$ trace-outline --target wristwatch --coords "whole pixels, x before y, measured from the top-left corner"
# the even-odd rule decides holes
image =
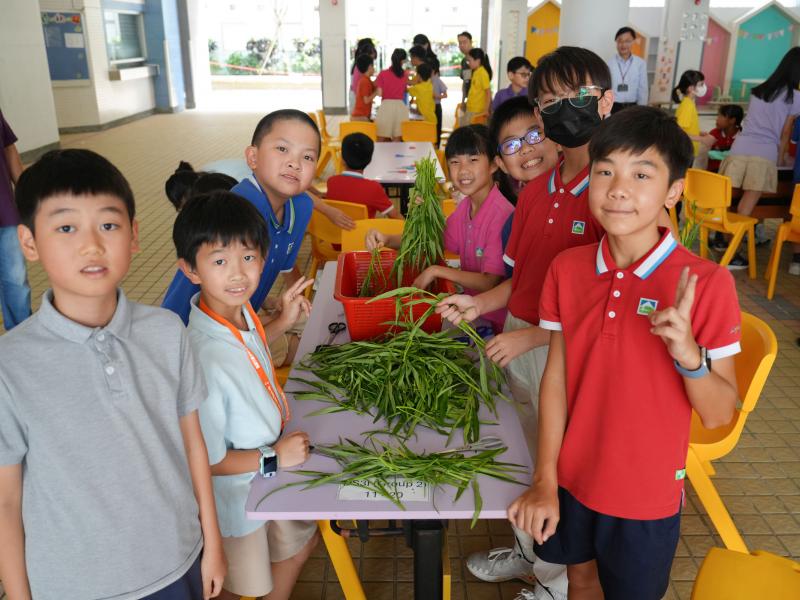
[[[261,453],[259,473],[266,478],[274,477],[276,474],[278,466],[278,458],[273,448],[267,445],[265,445],[258,448]]]
[[[700,346],[699,347],[701,358],[701,363],[697,369],[691,370],[686,369],[679,364],[677,360],[674,361],[675,369],[683,376],[689,378],[700,378],[706,376],[710,371],[711,360],[708,356],[707,348]]]

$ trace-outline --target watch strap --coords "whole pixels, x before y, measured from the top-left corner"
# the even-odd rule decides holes
[[[701,346],[700,349],[701,359],[701,363],[697,369],[693,370],[686,369],[679,364],[677,360],[674,360],[674,365],[679,374],[685,377],[694,379],[703,377],[709,374],[710,371],[706,348]]]

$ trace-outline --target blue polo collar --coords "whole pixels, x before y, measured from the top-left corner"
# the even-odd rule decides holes
[[[248,179],[263,195],[267,201],[268,215],[271,225],[274,231],[280,231],[284,224],[279,223],[276,217],[268,196],[252,172]],[[289,210],[285,210],[284,223],[286,225],[286,230],[289,235],[292,234],[295,221],[295,213],[293,201],[293,197],[290,197],[287,203]]]
[[[573,196],[577,197],[586,190],[589,184],[589,173],[568,190]],[[556,191],[556,175],[563,161],[561,161],[552,171],[548,183],[548,193],[553,195]]]
[[[643,258],[638,261],[638,265],[634,268],[633,273],[638,277],[643,280],[647,279],[671,254],[676,249],[678,244],[669,229],[659,228],[662,235],[660,240]],[[608,245],[607,236],[604,235],[598,247],[596,255],[596,274],[600,275],[607,272],[612,269],[616,269]]]

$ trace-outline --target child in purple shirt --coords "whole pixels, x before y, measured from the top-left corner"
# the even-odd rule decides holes
[[[463,287],[466,293],[475,294],[492,289],[505,278],[501,232],[504,224],[514,209],[494,183],[493,175],[498,168],[494,160],[495,150],[490,146],[488,130],[485,125],[472,125],[455,129],[445,149],[445,155],[453,184],[465,197],[447,221],[444,233],[444,248],[460,256],[460,269],[439,265],[428,267],[415,280],[412,285],[425,289],[437,278],[447,279]],[[367,235],[366,245],[370,249],[383,245],[396,248],[400,247],[400,236],[388,236],[371,229]],[[495,332],[502,331],[507,310],[501,309],[482,316],[492,325]]]
[[[491,103],[491,112],[494,112],[501,104],[510,99],[517,96],[526,96],[527,92],[528,84],[533,68],[531,64],[525,57],[518,56],[509,60],[507,67],[507,73],[510,83],[508,87],[498,91]]]

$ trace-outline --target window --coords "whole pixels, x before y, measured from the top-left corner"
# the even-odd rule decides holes
[[[143,63],[146,59],[142,14],[129,12],[106,10],[104,16],[108,54],[110,64],[118,66],[133,66],[137,63]]]

